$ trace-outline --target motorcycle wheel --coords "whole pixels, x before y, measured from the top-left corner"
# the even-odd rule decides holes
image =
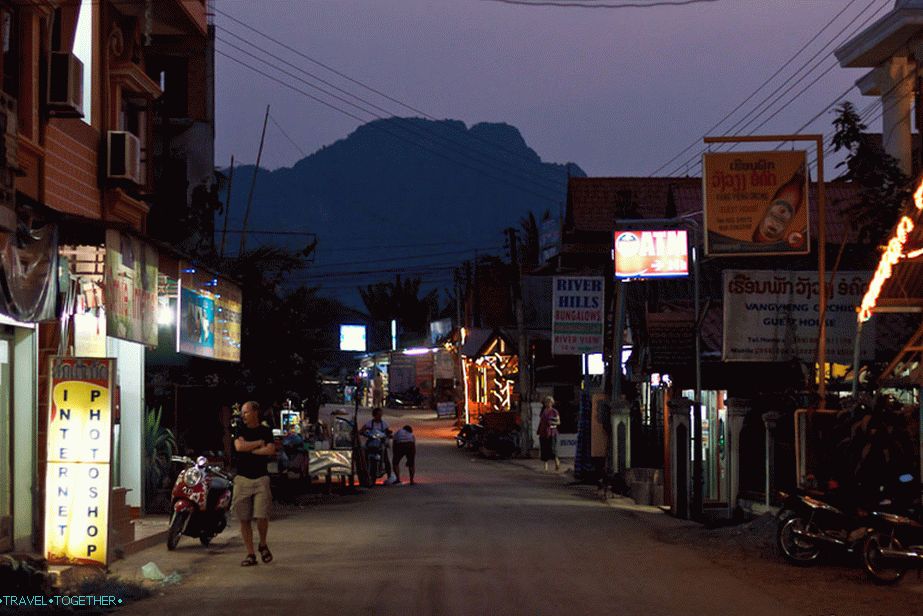
[[[819,546],[805,538],[799,536],[794,532],[807,530],[807,522],[799,516],[791,516],[780,523],[777,535],[777,544],[784,557],[791,563],[804,566],[812,564],[818,557],[821,551]]]
[[[172,551],[176,549],[187,520],[189,516],[189,512],[175,512],[171,521],[167,537],[167,549]]]
[[[881,556],[881,548],[888,547],[894,549],[901,549],[902,547],[899,541],[895,538],[880,532],[873,532],[867,537],[863,546],[863,561],[866,571],[872,580],[880,584],[895,584],[903,577],[908,569],[899,562],[889,561]]]
[[[211,541],[214,537],[211,535],[202,535],[198,538],[202,546],[207,547],[209,546]]]

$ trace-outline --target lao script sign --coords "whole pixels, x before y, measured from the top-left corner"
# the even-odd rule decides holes
[[[724,304],[723,361],[786,361],[794,358],[806,362],[815,362],[817,357],[819,326],[819,286],[817,272],[806,271],[792,272],[765,270],[725,270],[723,274]],[[867,272],[841,272],[834,277],[833,283],[828,285],[828,300],[825,318],[826,324],[827,361],[848,364],[852,363],[857,321],[856,310],[871,274]],[[872,359],[874,333],[871,327],[863,327],[862,359]]]

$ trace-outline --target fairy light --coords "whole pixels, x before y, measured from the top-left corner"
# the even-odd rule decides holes
[[[900,259],[914,258],[923,254],[923,250],[915,250],[905,254],[903,249],[910,233],[915,226],[911,218],[905,215],[901,218],[896,227],[895,231],[882,255],[877,269],[864,296],[858,312],[858,321],[862,323],[870,319],[884,284],[891,276],[893,272],[893,267]],[[923,210],[923,179],[913,194],[913,202],[917,211]]]

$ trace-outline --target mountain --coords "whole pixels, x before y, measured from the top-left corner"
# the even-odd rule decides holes
[[[317,234],[316,262],[302,279],[353,305],[360,306],[354,287],[392,278],[395,274],[376,270],[425,271],[424,280],[434,286],[451,286],[451,266],[473,257],[474,249],[503,255],[503,228],[519,225],[519,220],[532,211],[538,218],[547,209],[556,219],[564,207],[568,175],[586,176],[576,164],[547,164],[530,148],[516,128],[504,123],[482,123],[467,127],[463,122],[452,120],[433,121],[419,118],[391,118],[362,125],[345,138],[318,150],[289,168],[273,170],[259,169],[248,224],[248,230],[307,231]],[[240,230],[255,166],[245,165],[234,169],[228,230]],[[299,236],[248,234],[248,248],[264,243],[301,248],[311,239]],[[227,235],[227,252],[237,252],[239,232]],[[219,242],[224,220],[216,221]]]

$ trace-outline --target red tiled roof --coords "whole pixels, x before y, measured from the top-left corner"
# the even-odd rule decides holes
[[[701,177],[656,177],[652,178],[630,177],[609,177],[605,178],[570,178],[568,186],[568,220],[576,231],[611,232],[614,228],[614,221],[622,215],[625,203],[629,200],[641,218],[670,218],[668,210],[671,197],[678,217],[693,217],[701,214],[703,206]],[[827,241],[837,243],[854,237],[852,227],[844,212],[845,208],[857,198],[858,190],[853,184],[840,181],[826,182],[825,196]],[[816,238],[817,224],[816,184],[812,184],[809,193],[812,231]]]

